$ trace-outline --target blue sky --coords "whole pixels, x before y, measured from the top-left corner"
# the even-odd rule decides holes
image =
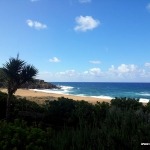
[[[20,58],[35,66],[39,71],[37,78],[43,79],[50,82],[57,81],[77,81],[102,82],[150,82],[150,0],[12,0],[0,0],[0,51],[1,55],[0,60],[0,67],[11,57],[16,57],[18,52],[20,54]]]

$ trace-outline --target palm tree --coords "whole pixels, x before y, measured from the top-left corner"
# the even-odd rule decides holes
[[[7,88],[8,94],[7,100],[6,113],[6,120],[9,120],[10,118],[10,114],[11,98],[13,94],[17,91],[17,89],[21,87],[21,85],[27,82],[31,82],[34,81],[34,77],[37,75],[38,71],[33,65],[30,65],[26,64],[26,62],[20,59],[19,58],[19,53],[16,58],[10,58],[9,61],[4,64],[2,70],[4,74],[5,78],[3,78],[5,82]]]

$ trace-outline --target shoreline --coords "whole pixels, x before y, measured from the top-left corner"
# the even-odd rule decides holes
[[[109,97],[104,97],[106,96],[102,97],[88,96],[73,95],[69,94],[66,94],[62,93],[64,94],[59,93],[47,92],[43,90],[35,89],[18,89],[14,95],[19,98],[22,97],[20,98],[25,98],[30,101],[33,101],[39,104],[43,104],[46,100],[56,100],[61,97],[63,97],[71,99],[78,101],[79,101],[83,100],[88,102],[94,104],[97,102],[106,102],[110,103],[113,98]],[[140,98],[139,101],[140,102],[144,104],[144,105],[148,103],[150,100],[148,99]],[[3,88],[0,88],[0,91],[6,93],[7,93],[7,90]]]
[[[37,102],[37,103],[41,104],[45,102],[45,100],[56,100],[60,97],[63,97],[79,101],[83,100],[88,102],[91,103],[95,104],[97,101],[100,102],[106,102],[110,103],[111,99],[105,98],[99,98],[87,96],[79,96],[66,94],[50,93],[43,92],[39,90],[31,89],[33,90],[25,89],[18,89],[14,95],[18,97],[24,97],[28,100]],[[1,92],[7,93],[7,90],[5,89],[0,89]]]

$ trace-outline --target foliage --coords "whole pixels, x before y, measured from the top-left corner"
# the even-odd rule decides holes
[[[123,110],[127,110],[132,109],[136,110],[142,108],[143,107],[142,103],[140,103],[138,99],[130,98],[129,98],[123,97],[125,98],[116,98],[112,100],[111,101],[111,106],[115,106],[118,107]]]
[[[33,127],[28,127],[24,121],[15,120],[14,123],[10,123],[2,122],[1,120],[0,125],[1,128],[0,133],[0,148],[5,150],[14,149],[19,149],[23,150],[28,149],[26,150],[35,149],[39,150],[43,149],[46,149],[46,145],[45,147],[46,142],[46,138],[45,133],[42,129]]]
[[[109,111],[110,105],[109,103],[103,102],[102,103],[98,102],[95,104],[94,111],[94,120],[95,124],[97,127],[101,127],[101,126],[105,119]]]
[[[33,78],[37,75],[38,71],[34,66],[26,64],[26,62],[20,59],[19,60],[19,55],[18,53],[17,58],[10,58],[8,62],[6,62],[3,66],[3,68],[1,68],[1,72],[2,72],[0,75],[2,74],[3,75],[2,79],[3,79],[6,85],[8,93],[6,109],[6,118],[7,120],[11,119],[10,111],[11,103],[12,99],[11,99],[13,94],[14,94],[21,85],[27,82],[33,81]]]
[[[133,150],[145,149],[141,145],[141,143],[148,143],[150,138],[150,104],[144,106],[140,103],[133,99],[117,98],[112,100],[110,104],[104,102],[102,103],[98,102],[94,105],[89,103],[85,101],[75,101],[63,97],[58,99],[58,101],[47,101],[44,105],[40,106],[33,102],[28,101],[25,99],[17,99],[14,97],[13,103],[11,111],[13,118],[12,122],[6,122],[2,120],[0,122],[0,149],[5,150],[14,149],[29,150],[33,149],[42,150],[52,149],[53,150],[85,150],[83,149],[92,150],[105,150],[109,149],[114,150],[119,149],[124,150],[128,149],[130,150],[135,149]],[[7,96],[6,94],[0,93],[0,106],[5,105]],[[28,112],[28,115],[21,114],[20,112]],[[2,113],[5,109],[0,109],[0,114]],[[38,114],[42,114],[41,116]]]
[[[29,101],[24,98],[20,98],[18,99],[14,96],[13,95],[11,103],[10,112],[12,119],[10,120],[13,120],[17,118],[25,119],[26,120],[31,122],[36,121],[41,121],[42,118],[44,113],[44,108],[36,103],[32,101]],[[0,92],[0,119],[4,119],[6,114],[6,106],[7,94],[5,93]]]
[[[2,93],[0,90],[0,119],[4,119],[6,115],[6,108],[7,94],[6,93]],[[13,100],[16,99],[14,96],[12,98]]]
[[[47,111],[46,117],[45,118],[47,122],[52,124],[56,126],[62,126],[62,125],[71,123],[72,115],[75,108],[75,101],[73,101],[73,100],[62,97],[63,98],[59,98],[56,102],[56,100],[52,101],[47,101],[45,107]]]
[[[38,73],[38,71],[34,66],[26,64],[26,62],[20,59],[19,60],[19,55],[17,55],[17,58],[10,58],[8,62],[6,62],[3,66],[3,68],[1,68],[3,73],[5,77],[5,82],[8,90],[8,94],[12,94],[15,93],[18,88],[23,84],[27,82],[33,81],[33,77]]]

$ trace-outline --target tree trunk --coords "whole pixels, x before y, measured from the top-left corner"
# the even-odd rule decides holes
[[[10,93],[9,92],[7,98],[6,111],[6,120],[9,121],[11,117],[10,115],[11,107],[11,100],[12,94]]]

